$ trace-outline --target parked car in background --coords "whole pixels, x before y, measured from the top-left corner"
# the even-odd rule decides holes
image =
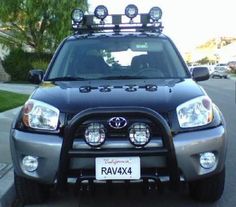
[[[216,65],[214,69],[216,70],[224,68],[225,70],[229,71],[230,69],[228,65],[229,64],[224,63],[220,63]]]
[[[214,71],[211,75],[212,78],[218,77],[219,78],[226,78],[224,79],[228,78],[228,74],[230,70],[230,69],[227,64],[221,63],[222,64],[217,64],[215,67]]]

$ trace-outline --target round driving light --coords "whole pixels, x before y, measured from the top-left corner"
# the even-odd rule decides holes
[[[72,15],[72,20],[77,23],[79,23],[83,21],[84,15],[83,11],[79,9],[74,9],[72,12],[71,17]]]
[[[208,152],[200,154],[200,163],[201,167],[203,167],[205,169],[209,169],[213,168],[216,164],[216,157],[214,153],[210,152]]]
[[[93,123],[89,125],[85,131],[85,139],[87,143],[91,146],[95,146],[95,147],[99,146],[104,143],[105,139],[105,129],[103,125],[98,123]]]
[[[23,170],[30,172],[31,172],[35,171],[38,167],[38,158],[33,156],[25,156],[22,161],[22,166]]]
[[[154,7],[150,10],[149,14],[151,19],[155,22],[157,22],[162,16],[162,10],[158,7]]]
[[[138,9],[136,5],[131,4],[129,5],[125,8],[125,14],[128,18],[132,19],[136,17],[138,14]]]
[[[149,128],[146,124],[142,123],[134,123],[131,127],[129,131],[129,136],[131,143],[135,145],[136,146],[143,146],[147,144],[149,142],[150,138],[150,132]]]
[[[104,20],[108,15],[108,9],[104,6],[102,5],[100,5],[96,7],[94,13],[95,16],[99,19]]]

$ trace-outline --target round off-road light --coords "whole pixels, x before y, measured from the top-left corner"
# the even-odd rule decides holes
[[[108,9],[104,6],[102,5],[100,5],[96,7],[94,13],[95,16],[99,19],[104,20],[108,15]]]
[[[98,123],[93,123],[89,125],[85,131],[85,139],[88,145],[95,147],[97,147],[103,144],[105,140],[106,135],[105,133],[105,129],[103,125]]]
[[[33,156],[25,156],[22,160],[22,166],[23,170],[28,171],[26,172],[31,172],[35,171],[38,167],[38,158]]]
[[[76,23],[81,23],[83,21],[84,15],[83,11],[79,9],[74,9],[72,12],[71,16],[73,21]]]
[[[130,128],[129,132],[129,136],[131,143],[135,145],[136,146],[144,146],[149,142],[150,138],[150,131],[149,126],[143,123],[134,123]]]
[[[125,9],[125,14],[128,18],[132,19],[136,17],[138,14],[138,9],[136,5],[132,4],[128,5]]]
[[[205,169],[209,169],[213,168],[216,164],[216,157],[214,153],[210,152],[204,152],[206,153],[201,153],[200,156],[200,163],[201,167],[203,167]]]
[[[154,7],[150,10],[149,14],[150,18],[155,22],[157,22],[160,18],[161,20],[162,14],[162,10],[158,7]]]

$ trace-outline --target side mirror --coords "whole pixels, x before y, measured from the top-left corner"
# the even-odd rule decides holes
[[[201,81],[208,80],[210,76],[209,71],[207,67],[195,67],[194,69],[193,67],[192,76],[195,81]]]
[[[44,71],[39,69],[32,69],[34,70],[30,70],[28,76],[28,81],[34,84],[38,84],[41,83],[44,75]]]

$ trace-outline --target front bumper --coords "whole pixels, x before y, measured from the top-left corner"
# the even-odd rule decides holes
[[[196,180],[209,175],[220,172],[224,168],[226,149],[227,145],[225,135],[225,127],[222,125],[215,128],[191,132],[183,133],[173,136],[173,140],[178,166],[179,170],[186,181]],[[60,161],[61,148],[63,143],[63,138],[57,135],[36,134],[36,133],[23,132],[15,129],[12,129],[10,136],[12,157],[15,171],[18,175],[38,180],[38,181],[46,183],[54,183],[56,179]],[[140,148],[138,154],[141,159],[141,168],[157,168],[166,167],[166,162],[165,157],[152,155],[147,155],[143,156]],[[71,159],[69,169],[95,169],[95,160],[94,156],[84,156],[78,157],[78,156]],[[199,163],[199,154],[205,152],[215,152],[217,159],[217,165],[212,169],[207,170],[202,168]],[[31,173],[22,170],[22,158],[27,155],[31,155],[39,158],[39,166],[37,170]],[[157,142],[153,143],[151,142],[145,147],[156,147],[161,146],[161,142]],[[81,144],[75,141],[73,146],[78,146]],[[129,152],[130,147],[125,150]],[[124,156],[122,153],[120,156]],[[85,149],[86,145],[84,145]]]

